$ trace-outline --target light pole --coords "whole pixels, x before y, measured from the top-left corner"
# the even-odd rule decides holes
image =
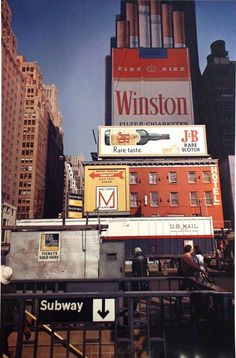
[[[201,202],[203,201],[204,204],[203,205],[205,208],[205,214],[206,214],[205,216],[208,216],[208,210],[206,204],[205,198],[200,198],[199,200],[198,198],[200,210],[200,215],[203,216],[204,216],[203,214],[202,206]]]
[[[63,166],[64,180],[63,178],[64,186],[64,191],[63,189],[64,195],[64,199],[62,215],[62,223],[63,227],[66,223],[66,219],[68,210],[68,188],[67,177],[67,173],[66,162],[67,164],[66,157],[63,155],[65,154],[63,154],[59,156],[59,160],[63,161]]]
[[[94,208],[94,212],[97,212],[98,222],[98,226],[99,236],[101,234],[100,219],[100,211],[99,213],[100,207],[98,206],[95,210]]]

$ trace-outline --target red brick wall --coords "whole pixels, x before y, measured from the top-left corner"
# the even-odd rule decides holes
[[[219,228],[223,227],[223,219],[222,204],[218,166],[212,165],[202,165],[184,166],[170,165],[172,166],[140,167],[130,167],[130,173],[137,173],[137,184],[130,184],[130,193],[138,193],[138,207],[134,208],[131,207],[131,216],[156,216],[179,215],[190,216],[194,215],[205,216],[212,216],[213,220],[214,228]],[[158,207],[150,207],[150,192],[158,192]],[[177,192],[179,197],[179,202],[178,206],[170,206],[170,192]],[[213,203],[210,205],[205,205],[204,194],[206,192],[212,192]],[[197,206],[191,206],[190,204],[190,192],[197,192]],[[157,184],[149,184],[149,172],[157,173]],[[196,172],[196,183],[188,183],[188,172],[192,172]],[[176,183],[170,183],[168,178],[169,172],[176,172]],[[210,183],[203,183],[203,172],[210,172]],[[147,199],[145,204],[145,195]]]

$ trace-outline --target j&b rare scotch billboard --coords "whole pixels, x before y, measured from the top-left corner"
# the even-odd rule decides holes
[[[198,125],[196,126],[168,126],[134,127],[99,127],[99,157],[138,157],[176,156],[198,156],[207,155],[207,150],[205,130],[205,125]]]

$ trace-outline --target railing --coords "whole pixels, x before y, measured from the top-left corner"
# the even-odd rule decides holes
[[[47,345],[48,357],[55,358],[59,344],[64,350],[65,357],[73,356],[80,357],[109,357],[106,349],[110,348],[110,357],[138,357],[141,351],[147,357],[160,357],[157,352],[161,352],[162,356],[172,358],[176,349],[175,341],[183,347],[188,346],[195,352],[206,349],[201,336],[202,325],[215,344],[207,349],[212,349],[217,345],[218,339],[213,339],[223,332],[227,340],[222,344],[233,345],[231,334],[233,323],[233,316],[232,293],[223,291],[212,285],[205,285],[192,280],[195,291],[179,291],[184,278],[169,277],[167,278],[141,278],[133,278],[114,280],[63,280],[55,282],[45,280],[36,282],[29,280],[25,282],[14,281],[17,294],[4,294],[1,299],[6,300],[16,299],[19,303],[18,313],[19,317],[16,329],[15,358],[25,357],[40,358],[42,353],[40,345],[46,332],[50,339]],[[38,318],[40,314],[40,303],[42,299],[53,300],[70,300],[88,302],[92,300],[103,300],[114,299],[114,321],[101,320],[100,322],[75,320],[56,322],[48,317],[48,322],[41,322]],[[26,342],[23,335],[25,311],[30,322],[30,328],[32,332],[32,338]],[[149,291],[132,291],[134,284],[149,281]],[[76,289],[76,284],[78,289],[84,290],[92,285],[95,289],[84,292],[67,292],[72,288]],[[90,347],[97,348],[96,353],[89,351]],[[108,338],[104,341],[105,331]],[[113,290],[108,286],[113,284]],[[96,290],[100,284],[100,291]],[[188,335],[183,335],[184,330]],[[174,335],[169,334],[174,331]],[[109,287],[106,291],[105,287]]]

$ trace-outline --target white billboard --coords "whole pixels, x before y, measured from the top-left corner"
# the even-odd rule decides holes
[[[188,49],[184,48],[178,49],[113,49],[112,56],[112,125],[127,126],[160,125],[192,125],[194,122],[191,80],[189,64]]]
[[[101,210],[117,210],[118,208],[118,203],[117,196],[118,194],[117,187],[113,187],[107,186],[109,187],[103,186],[101,187],[96,187],[96,204],[100,211]]]
[[[205,125],[185,126],[171,126],[167,126],[121,127],[99,127],[99,157],[138,157],[177,156],[201,156],[207,155],[207,149],[205,129]]]
[[[125,239],[123,240],[141,238],[145,239],[152,238],[171,238],[186,237],[186,240],[191,238],[212,238],[214,235],[213,231],[212,218],[210,217],[162,217],[150,218],[132,218],[124,219],[116,218],[116,220],[109,220],[108,224],[109,224],[108,230],[103,233],[103,237],[107,239]]]

